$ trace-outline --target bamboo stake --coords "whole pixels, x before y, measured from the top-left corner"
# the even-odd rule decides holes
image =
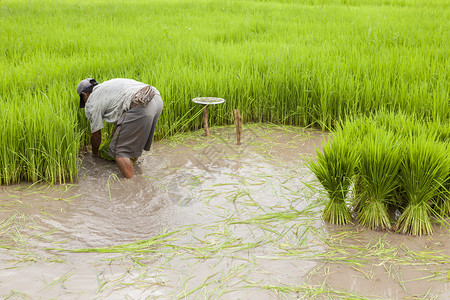
[[[238,109],[234,109],[234,113],[236,130],[237,145],[238,145],[242,144],[240,142],[242,130],[242,127],[243,115],[240,114]]]
[[[208,105],[205,105],[204,109],[203,107],[203,122],[205,131],[205,135],[208,136],[210,136],[209,128],[208,123]]]

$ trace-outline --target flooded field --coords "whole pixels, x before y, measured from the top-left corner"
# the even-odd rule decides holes
[[[298,128],[267,125],[248,125],[244,127],[241,146],[236,145],[234,127],[211,128],[212,137],[204,137],[202,131],[183,135],[155,143],[151,151],[142,156],[135,166],[136,176],[128,181],[121,177],[115,164],[85,155],[80,163],[80,179],[78,184],[58,186],[26,185],[2,187],[0,194],[0,298],[13,299],[267,299],[326,298],[450,299],[450,233],[444,228],[436,227],[434,236],[417,237],[367,230],[357,225],[331,226],[321,221],[322,197],[314,178],[304,164],[304,158],[315,154],[315,148],[327,137],[323,132]]]

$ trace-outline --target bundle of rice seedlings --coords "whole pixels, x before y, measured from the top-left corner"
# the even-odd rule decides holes
[[[404,156],[401,166],[401,179],[407,203],[408,203],[398,221],[399,231],[403,233],[409,233],[415,235],[432,234],[433,230],[430,222],[431,202],[438,194],[438,190],[444,183],[448,176],[449,163],[448,159],[447,148],[444,144],[439,142],[432,136],[421,135],[417,137],[410,137],[404,144]]]
[[[450,171],[447,177],[447,178],[443,185],[439,188],[435,202],[435,211],[438,216],[442,218],[450,217]]]
[[[364,137],[374,132],[378,129],[374,120],[374,116],[369,116],[365,117],[356,117],[346,121],[345,124],[341,125],[336,128],[337,134],[334,139],[340,139],[344,138],[348,140],[349,145],[353,145],[354,148],[359,154],[360,148],[356,146],[359,145],[364,141]],[[353,187],[352,191],[353,195],[359,195],[362,193],[361,180],[357,164],[355,171],[353,179]],[[358,210],[359,203],[359,199],[357,197],[353,197],[354,202],[352,204],[354,210]]]
[[[110,156],[109,157],[108,151],[110,144],[111,140],[109,139],[103,142],[102,140],[102,143],[99,149],[99,153],[100,157],[106,160],[113,161],[115,161],[115,158]]]
[[[446,178],[443,183],[442,186],[439,187],[437,195],[435,201],[435,206],[434,204],[436,215],[437,213],[438,217],[443,218],[450,217],[450,163],[449,161],[447,168],[448,166],[447,174]],[[450,143],[446,143],[447,149],[446,154],[447,152],[447,160],[450,160]]]
[[[102,133],[102,140],[101,144],[99,148],[99,153],[100,157],[106,160],[111,161],[115,161],[114,157],[109,156],[108,152],[111,141],[114,134],[115,128],[113,125],[114,124],[104,123],[105,125],[104,129]]]
[[[388,132],[379,128],[378,130],[367,135],[360,148],[360,159],[358,167],[358,185],[356,199],[358,199],[358,219],[360,224],[371,229],[391,229],[391,224],[388,209],[388,204],[394,203],[394,193],[399,186],[399,173],[401,161],[400,150],[401,149],[399,141],[392,132]]]
[[[323,213],[323,219],[328,222],[341,225],[346,224],[352,220],[350,211],[346,204],[345,200],[350,188],[351,182],[358,159],[357,152],[353,150],[353,145],[349,144],[346,139],[340,135],[334,137],[332,142],[327,142],[323,144],[323,152],[317,151],[317,162],[310,160],[307,165],[315,175],[326,191],[329,198]]]
[[[443,184],[439,189],[437,197],[435,206],[437,214],[442,218],[450,217],[450,164],[449,166],[448,173],[446,179]],[[447,146],[447,150],[446,152],[448,156],[447,159],[450,159],[450,141],[450,126],[450,122],[445,123],[443,124],[439,122],[434,122],[433,125],[439,128],[435,131],[437,131],[437,138]]]

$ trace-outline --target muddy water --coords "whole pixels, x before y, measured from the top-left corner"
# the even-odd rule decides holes
[[[0,210],[2,222],[0,226],[0,297],[14,299],[101,299],[190,298],[254,299],[294,298],[308,296],[328,295],[333,298],[354,295],[390,298],[435,296],[444,299],[449,298],[449,233],[438,228],[435,236],[418,238],[365,230],[357,226],[339,227],[328,226],[320,220],[319,194],[309,188],[314,179],[304,164],[304,159],[315,154],[315,148],[327,137],[323,133],[290,127],[250,125],[244,128],[242,145],[236,146],[233,128],[215,128],[207,139],[199,132],[155,143],[151,151],[142,156],[135,166],[136,177],[124,181],[114,164],[85,155],[80,163],[80,179],[78,184],[59,186],[5,186],[0,194]],[[163,233],[172,234],[155,246],[116,253],[98,248],[123,245],[153,238]],[[72,250],[94,248],[83,254]]]

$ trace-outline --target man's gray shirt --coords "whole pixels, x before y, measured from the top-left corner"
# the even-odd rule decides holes
[[[102,129],[104,126],[103,120],[109,123],[115,124],[124,111],[128,110],[133,97],[136,93],[148,85],[131,79],[115,78],[104,82],[95,86],[85,106],[85,113],[90,123],[92,133]]]

